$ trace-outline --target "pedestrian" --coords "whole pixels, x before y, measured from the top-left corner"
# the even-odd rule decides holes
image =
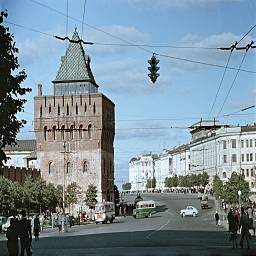
[[[230,235],[230,239],[232,242],[232,246],[233,248],[237,248],[237,235],[238,227],[237,222],[233,213],[231,216],[230,214],[230,220],[229,224],[230,226],[230,230],[231,234]]]
[[[8,242],[7,240],[7,245],[9,256],[18,256],[19,247],[18,244],[18,238],[17,221],[14,219],[16,218],[11,218],[10,222],[10,226],[7,229],[6,238],[7,236]]]
[[[34,218],[33,224],[33,228],[35,239],[35,241],[39,240],[40,226],[40,224],[39,215],[35,215],[37,216]]]
[[[243,243],[245,237],[247,243],[247,247],[248,249],[250,248],[249,241],[249,219],[246,213],[245,212],[243,207],[241,207],[241,215],[240,220],[241,232],[241,236],[240,245],[242,249],[243,247]]]
[[[252,229],[253,231],[253,236],[255,236],[255,228],[253,222],[253,211],[252,206],[249,206],[247,211],[249,219],[249,229]]]
[[[215,214],[215,219],[216,225],[218,225],[220,220],[220,218],[217,210]]]
[[[58,225],[58,229],[60,233],[61,232],[62,224],[62,218],[60,213],[59,212],[57,221]]]
[[[18,226],[17,224],[18,230],[18,234],[20,238],[21,252],[21,256],[24,256],[24,252],[26,251],[27,256],[31,256],[32,254],[32,239],[31,224],[30,219],[29,221],[26,217],[26,212],[23,210],[21,214],[22,216],[20,221],[18,221]]]
[[[229,227],[229,232],[231,232],[231,227],[230,229],[231,224],[230,223],[232,219],[234,216],[233,210],[231,207],[230,209],[227,216]]]

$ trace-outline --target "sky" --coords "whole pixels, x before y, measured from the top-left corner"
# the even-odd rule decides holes
[[[33,131],[33,97],[37,95],[37,83],[43,82],[43,95],[53,95],[52,81],[56,76],[60,63],[61,56],[65,54],[66,43],[53,37],[54,35],[71,37],[76,27],[82,39],[95,43],[84,47],[85,51],[91,58],[91,68],[100,91],[115,103],[116,130],[115,141],[115,182],[121,189],[121,184],[128,182],[129,160],[134,156],[147,152],[159,153],[164,149],[169,149],[191,141],[189,126],[202,119],[213,118],[230,125],[242,125],[251,124],[256,121],[256,112],[254,107],[246,111],[240,111],[244,108],[255,105],[256,99],[256,68],[255,55],[256,49],[227,51],[216,49],[222,47],[229,47],[237,41],[242,48],[256,39],[256,16],[255,12],[256,4],[255,0],[55,0],[0,0],[0,9],[8,9],[8,16],[5,25],[9,27],[19,51],[20,70],[25,69],[28,76],[22,86],[32,88],[32,92],[26,96],[25,112],[19,115],[28,122],[18,135],[19,139],[35,139]],[[148,77],[148,61],[154,52],[159,60],[159,77],[154,85]]]

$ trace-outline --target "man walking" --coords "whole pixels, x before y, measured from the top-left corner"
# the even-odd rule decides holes
[[[21,256],[24,256],[24,253],[26,249],[26,252],[27,256],[31,256],[32,254],[32,250],[31,246],[32,242],[31,221],[26,218],[26,212],[23,210],[21,214],[22,216],[21,220],[18,221],[18,233],[20,238],[21,250]]]
[[[249,219],[246,213],[245,212],[243,207],[241,207],[241,214],[240,221],[240,225],[242,229],[241,230],[241,236],[240,245],[242,249],[243,247],[243,241],[245,237],[247,243],[247,247],[248,249],[250,248],[249,241]]]
[[[219,223],[219,219],[220,220],[219,216],[218,211],[216,211],[215,216],[216,227]]]

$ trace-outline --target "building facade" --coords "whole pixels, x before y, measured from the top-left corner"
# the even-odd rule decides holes
[[[98,92],[98,86],[96,83],[90,67],[90,57],[86,55],[79,38],[77,31],[75,31],[72,38],[73,42],[70,43],[65,54],[61,60],[61,64],[56,77],[53,83],[53,95],[45,96],[42,95],[42,85],[38,84],[38,95],[34,99],[34,124],[37,146],[37,157],[41,172],[41,177],[49,183],[59,184],[66,188],[70,183],[75,182],[80,186],[80,195],[77,207],[84,207],[84,202],[85,192],[90,184],[97,186],[97,201],[105,200],[110,201],[114,201],[114,147],[113,147],[115,131],[115,108],[114,103],[101,93]]]

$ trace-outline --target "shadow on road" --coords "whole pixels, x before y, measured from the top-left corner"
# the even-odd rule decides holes
[[[158,205],[160,206],[156,206],[155,211],[158,212],[164,212],[168,210],[168,207],[165,205]]]

